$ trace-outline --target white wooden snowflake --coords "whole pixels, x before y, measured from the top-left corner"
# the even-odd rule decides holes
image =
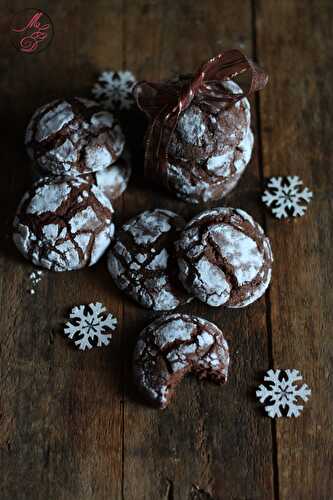
[[[99,346],[108,345],[112,337],[110,330],[115,330],[117,323],[117,319],[112,314],[108,314],[105,307],[100,303],[90,303],[88,306],[82,305],[74,307],[71,311],[70,316],[71,319],[65,325],[64,332],[75,344],[80,350],[90,349],[95,346]]]
[[[267,206],[271,208],[273,214],[279,219],[291,216],[303,216],[306,210],[308,204],[314,194],[306,188],[301,189],[303,182],[298,176],[289,176],[285,177],[270,177],[267,187],[262,197],[262,200]]]
[[[261,403],[268,403],[265,409],[268,414],[271,418],[278,417],[282,417],[281,409],[285,411],[287,417],[298,417],[303,409],[303,405],[297,404],[299,399],[301,399],[306,402],[312,392],[306,384],[301,385],[296,381],[301,381],[302,377],[298,370],[292,369],[279,370],[269,370],[263,379],[267,382],[266,386],[261,384],[256,392],[256,394]]]
[[[132,72],[128,71],[120,71],[116,72],[112,71],[103,71],[100,75],[92,90],[94,97],[101,102],[101,103],[105,108],[110,110],[123,109],[128,109],[133,105],[134,101],[132,93],[133,88],[136,82],[136,80]]]

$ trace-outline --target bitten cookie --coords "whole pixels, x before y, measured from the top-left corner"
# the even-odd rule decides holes
[[[81,98],[72,98],[64,100],[56,100],[39,108],[32,117],[26,131],[25,141],[28,153],[31,159],[37,163],[45,174],[75,176],[81,174],[95,172],[106,168],[116,161],[123,151],[124,143],[124,136],[118,123],[112,114],[101,109],[96,102]]]
[[[217,326],[210,322],[195,316],[182,314],[172,314],[159,318],[146,327],[140,334],[134,351],[133,366],[135,382],[141,392],[150,403],[158,408],[164,408],[168,405],[177,385],[186,374],[191,372],[201,379],[207,379],[220,384],[225,383],[227,379],[229,360],[229,354],[228,345],[222,333]]]
[[[217,208],[203,212],[191,220],[185,227],[176,243],[176,252],[178,257],[179,277],[185,288],[200,300],[212,306],[225,306],[235,308],[247,306],[262,296],[270,283],[273,258],[269,240],[265,235],[262,229],[249,214],[239,209],[229,208]]]
[[[113,209],[111,203],[97,187],[77,178],[58,178],[50,179],[46,178],[39,181],[23,196],[13,223],[13,239],[18,249],[23,256],[37,265],[55,271],[65,271],[78,269],[95,264],[109,245],[114,232],[114,226],[112,222]]]
[[[166,311],[171,310],[189,301],[189,295],[182,287],[177,277],[177,267],[174,253],[173,242],[179,235],[180,230],[184,227],[185,221],[175,213],[162,209],[155,209],[146,211],[129,220],[117,233],[108,255],[108,269],[115,283],[118,287],[144,307],[157,311]]]

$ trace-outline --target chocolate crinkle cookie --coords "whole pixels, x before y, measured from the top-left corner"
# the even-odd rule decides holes
[[[173,245],[174,241],[178,236],[185,223],[182,217],[170,211],[162,209],[155,209],[146,211],[129,220],[118,232],[108,254],[108,269],[116,285],[142,306],[157,311],[169,311],[189,301],[190,297],[182,287],[177,276],[177,268]]]
[[[120,197],[121,195],[127,188],[131,173],[130,155],[126,150],[119,159],[113,164],[106,168],[90,174],[86,174],[83,178],[87,181],[98,186],[109,200],[113,201]]]
[[[145,328],[140,334],[135,348],[133,361],[134,376],[135,382],[140,391],[151,404],[159,408],[164,408],[168,405],[177,385],[186,374],[191,372],[201,379],[208,379],[219,384],[225,383],[227,379],[229,360],[229,354],[228,345],[220,329],[213,323],[195,316],[182,314],[171,314],[157,319]]]
[[[191,220],[185,227],[176,243],[180,280],[188,291],[203,302],[213,306],[225,306],[235,308],[247,306],[262,296],[270,283],[273,258],[269,240],[265,235],[262,229],[249,214],[239,209],[229,208],[217,208],[203,212]]]
[[[31,159],[37,163],[44,173],[52,175],[67,175],[72,176],[99,171],[108,167],[117,160],[123,151],[124,143],[124,137],[120,127],[113,115],[109,112],[102,110],[96,102],[78,97],[64,100],[56,100],[39,108],[32,117],[26,131],[25,141],[28,153]]]
[[[36,265],[55,271],[70,271],[95,264],[109,245],[114,232],[114,226],[112,222],[113,210],[111,203],[99,188],[78,178],[44,178],[36,183],[23,197],[16,214],[13,225],[13,239],[21,254]]]
[[[131,164],[131,160],[129,152],[125,149],[120,158],[117,159],[113,164],[106,168],[92,173],[78,176],[88,182],[93,184],[100,188],[105,195],[111,202],[120,197],[127,188],[132,171]],[[50,177],[50,176],[40,169],[36,163],[31,163],[31,176],[34,183],[41,178]]]

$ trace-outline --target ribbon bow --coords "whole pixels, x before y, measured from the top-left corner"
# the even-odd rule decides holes
[[[156,172],[162,174],[162,180],[167,186],[167,179],[168,149],[172,135],[177,125],[180,115],[189,107],[192,102],[201,103],[213,107],[218,110],[222,108],[225,102],[234,103],[247,96],[264,88],[268,80],[268,76],[263,69],[258,66],[237,49],[232,49],[221,53],[204,63],[193,76],[183,76],[176,80],[155,83],[144,81],[138,82],[134,89],[134,94],[138,107],[149,117],[150,123],[146,137],[145,160],[145,174]],[[249,77],[246,87],[241,93],[232,94],[224,87],[223,82],[243,73],[247,73]],[[163,137],[166,131],[167,137]]]

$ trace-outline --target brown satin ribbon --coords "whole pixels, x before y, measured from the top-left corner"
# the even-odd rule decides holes
[[[161,174],[163,183],[167,186],[168,182],[167,177],[168,149],[172,135],[176,127],[180,116],[190,105],[193,101],[210,106],[218,110],[226,102],[235,102],[251,94],[264,88],[268,80],[268,76],[263,69],[258,66],[237,49],[232,49],[219,54],[202,65],[194,76],[182,77],[175,82],[169,81],[156,83],[144,81],[138,82],[133,91],[138,107],[148,116],[150,123],[146,136],[145,155],[145,174]],[[229,93],[223,86],[223,81],[234,77],[246,72],[249,76],[246,87],[242,93],[234,94]],[[163,135],[167,131],[167,138],[162,141]]]

